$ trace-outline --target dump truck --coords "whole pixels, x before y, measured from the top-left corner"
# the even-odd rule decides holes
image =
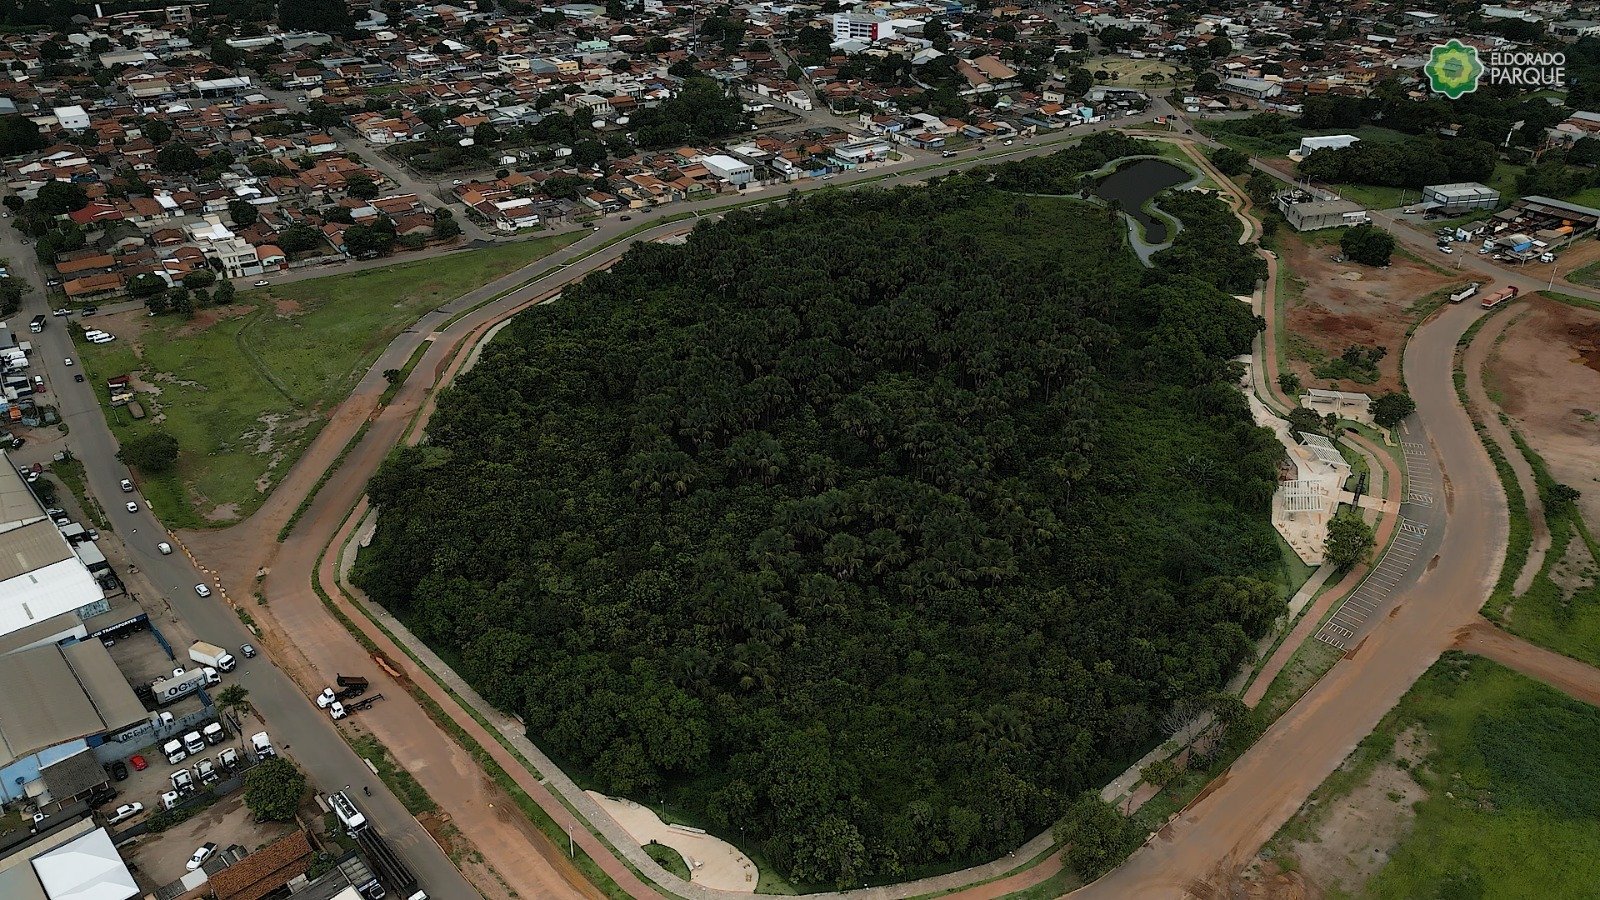
[[[1515,286],[1510,286],[1486,297],[1481,304],[1482,309],[1488,310],[1517,297],[1519,293],[1519,289]]]
[[[189,649],[189,656],[191,660],[204,666],[211,666],[223,672],[230,672],[236,667],[236,659],[222,647],[203,641],[195,641]]]
[[[335,695],[336,700],[344,700],[359,696],[368,690],[369,683],[366,678],[357,676],[345,676],[341,674],[336,676],[336,682],[339,688]]]

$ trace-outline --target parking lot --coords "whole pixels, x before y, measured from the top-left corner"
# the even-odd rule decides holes
[[[253,814],[244,806],[242,790],[224,798],[194,817],[164,832],[142,836],[132,845],[123,847],[125,856],[131,861],[133,871],[147,890],[180,879],[186,872],[185,864],[198,847],[207,842],[215,843],[219,851],[236,844],[252,852],[292,830],[292,825],[277,823],[256,823]]]

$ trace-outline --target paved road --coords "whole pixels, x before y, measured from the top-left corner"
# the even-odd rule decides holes
[[[53,317],[43,334],[28,335],[25,323],[34,313],[47,312],[40,267],[30,247],[22,247],[15,229],[0,226],[0,253],[12,260],[14,278],[21,270],[34,286],[13,324],[22,324],[23,338],[32,338],[35,349],[33,371],[46,370],[53,391],[46,398],[57,405],[70,428],[65,443],[85,465],[88,488],[106,508],[117,534],[102,533],[102,540],[123,540],[128,558],[199,637],[231,648],[255,639],[217,592],[205,600],[195,594],[194,585],[209,580],[181,554],[160,555],[154,546],[167,535],[139,494],[122,495],[118,482],[131,474],[115,457],[118,446],[107,425],[89,382],[73,382],[78,366],[66,367],[63,360],[76,357],[65,320]],[[424,831],[333,730],[332,722],[283,674],[261,655],[237,669],[238,682],[249,688],[251,701],[277,744],[296,759],[324,791],[350,785],[372,785],[375,794],[359,803],[429,890],[441,897],[472,897],[472,889]],[[136,515],[126,512],[121,505],[131,495],[142,507]],[[247,601],[249,582],[231,585]]]

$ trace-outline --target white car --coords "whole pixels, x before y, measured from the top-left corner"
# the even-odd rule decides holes
[[[142,804],[135,802],[117,807],[115,811],[107,817],[106,824],[110,825],[114,825],[131,818],[143,812],[143,808]]]
[[[202,598],[210,596],[211,592],[207,586],[203,584],[197,584],[194,589],[198,596],[202,597]]]
[[[258,287],[268,286],[271,283],[265,279],[254,281],[253,286]]]
[[[1439,249],[1441,253],[1447,254],[1453,254],[1453,248],[1447,245],[1440,245],[1438,249]]]
[[[334,700],[328,708],[332,719],[337,720],[342,719],[348,715],[342,703]]]
[[[216,844],[211,842],[207,842],[197,849],[193,855],[186,864],[187,870],[192,871],[199,869],[214,853],[216,849]]]
[[[158,542],[157,547],[158,551],[163,555],[170,555],[173,551],[171,544],[167,542]]]
[[[128,493],[133,492],[134,488],[133,483],[128,479],[124,479],[120,481],[120,487],[123,492]]]
[[[126,503],[126,508],[128,512],[132,513],[136,513],[138,510],[138,505],[135,501],[130,501]]]
[[[74,362],[72,358],[65,358],[64,363],[65,366],[70,367],[74,365]]]

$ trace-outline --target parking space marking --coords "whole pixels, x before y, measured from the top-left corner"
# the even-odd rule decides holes
[[[1317,631],[1316,638],[1338,649],[1347,649],[1347,643],[1400,586],[1416,559],[1428,530],[1427,524],[1401,517],[1399,529],[1388,550],[1353,592],[1343,601],[1330,619]]]

